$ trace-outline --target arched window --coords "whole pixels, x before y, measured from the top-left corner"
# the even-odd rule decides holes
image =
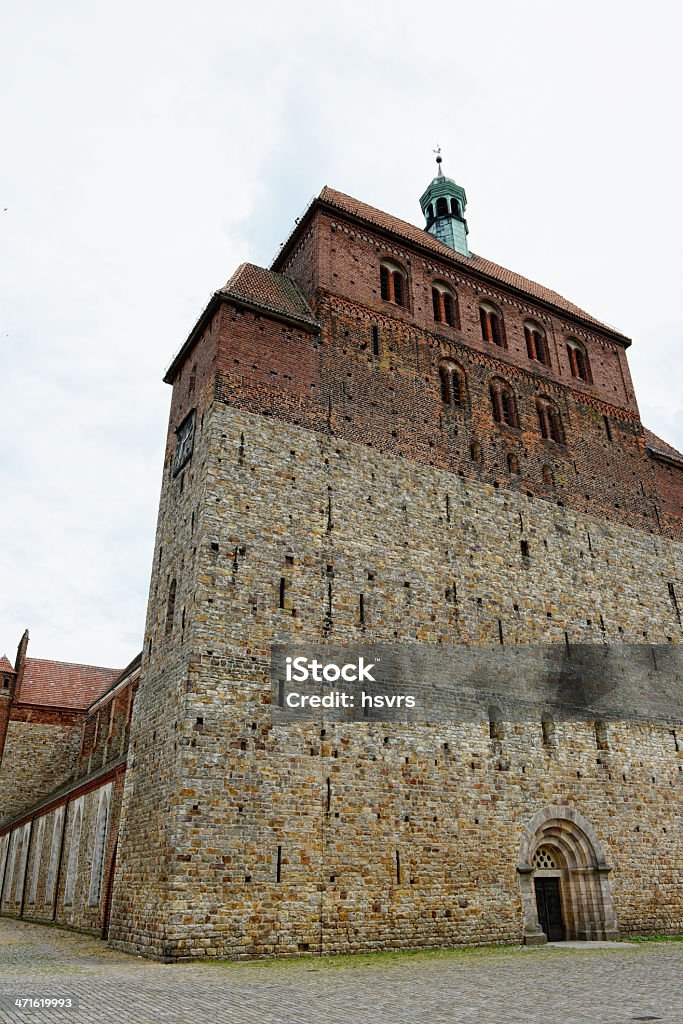
[[[88,903],[92,905],[99,905],[101,895],[109,817],[111,786],[106,786],[100,796],[97,816]]]
[[[436,213],[437,217],[448,216],[449,211],[448,208],[448,200],[444,197],[438,197],[436,204]]]
[[[561,444],[565,443],[564,433],[562,425],[560,413],[555,404],[549,399],[543,397],[536,399],[536,407],[542,438]]]
[[[535,852],[532,862],[532,867],[537,870],[557,870],[560,866],[554,849],[547,845],[542,845]]]
[[[434,213],[433,204],[430,203],[427,208],[428,218],[431,221],[434,217]]]
[[[552,469],[548,464],[544,464],[542,468],[542,476],[544,484],[549,485],[554,485],[554,477]]]
[[[432,286],[432,296],[434,320],[438,323],[445,323],[450,326],[459,326],[459,320],[457,298],[456,294],[449,286],[444,283],[439,281],[435,281]]]
[[[588,356],[585,348],[582,343],[573,338],[567,339],[567,350],[571,372],[572,376],[592,384],[592,376]]]
[[[482,336],[483,340],[494,344],[500,347],[507,347],[506,342],[503,317],[499,309],[490,303],[482,302],[479,307]]]
[[[452,362],[442,362],[439,366],[441,397],[444,404],[457,408],[463,408],[466,403],[466,392],[465,375],[461,368]]]
[[[461,218],[460,208],[458,202],[455,198],[451,198],[451,211],[452,215]]]
[[[476,440],[473,440],[470,445],[470,453],[472,461],[480,462],[482,458],[482,452],[480,443]]]
[[[520,472],[520,465],[518,457],[514,453],[509,453],[507,457],[508,469],[511,474],[518,475]]]
[[[384,261],[380,267],[380,275],[381,295],[382,299],[400,306],[407,306],[407,280],[405,272],[399,265],[390,261]]]
[[[541,362],[546,366],[550,366],[550,359],[548,343],[546,334],[543,328],[538,324],[530,319],[524,322],[524,328],[527,351],[529,359]]]
[[[490,395],[494,420],[498,423],[513,427],[519,427],[515,397],[513,390],[507,382],[500,379],[495,379],[490,384]]]
[[[67,868],[66,881],[64,896],[64,906],[73,904],[75,886],[78,868],[78,863],[82,824],[82,798],[76,802],[71,833],[71,838]]]

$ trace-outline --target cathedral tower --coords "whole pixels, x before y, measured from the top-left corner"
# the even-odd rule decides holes
[[[564,880],[567,936],[603,937],[617,930],[608,877],[617,877],[619,927],[634,932],[645,917],[656,931],[683,926],[683,902],[677,880],[682,854],[673,787],[680,786],[677,740],[665,727],[534,721],[505,728],[496,721],[419,726],[373,723],[277,723],[272,715],[269,669],[272,642],[386,643],[476,649],[528,644],[672,643],[681,639],[683,457],[670,450],[661,456],[664,490],[654,467],[661,447],[643,432],[625,355],[630,340],[550,290],[468,252],[464,190],[444,176],[440,169],[422,198],[426,232],[326,187],[310,206],[268,270],[246,263],[215,293],[166,374],[172,394],[140,686],[134,707],[110,930],[115,946],[157,957],[246,956],[544,939],[531,878],[551,869]],[[642,882],[649,862],[669,903],[659,918]]]

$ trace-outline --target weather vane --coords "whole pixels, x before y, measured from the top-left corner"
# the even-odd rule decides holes
[[[441,148],[437,143],[437,148],[432,151],[436,154],[436,162],[438,166],[438,176],[442,175],[441,162],[442,164]]]

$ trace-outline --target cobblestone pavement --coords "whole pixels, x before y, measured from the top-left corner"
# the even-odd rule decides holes
[[[52,928],[4,919],[0,921],[0,1022],[70,1022],[74,1024],[145,1024],[149,1022],[215,1024],[536,1024],[629,1024],[640,1021],[683,1022],[683,943],[648,943],[595,948],[504,948],[275,961],[162,965],[111,951],[100,940]],[[13,1006],[15,997],[77,997],[79,1010],[24,1011]]]

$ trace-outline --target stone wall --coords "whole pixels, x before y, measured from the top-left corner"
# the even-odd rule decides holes
[[[4,835],[0,841],[0,869],[6,863],[2,893],[2,913],[36,921],[53,921],[88,931],[101,932],[117,836],[123,780],[122,772],[118,772],[71,794]]]
[[[158,956],[235,955],[521,940],[523,902],[516,869],[524,827],[546,806],[574,808],[592,825],[611,865],[613,902],[623,931],[674,930],[683,925],[680,842],[673,795],[683,764],[669,726],[610,725],[607,750],[599,748],[592,724],[557,725],[557,745],[545,745],[540,721],[510,725],[503,740],[491,740],[488,724],[428,727],[342,725],[271,726],[268,653],[271,640],[354,642],[375,639],[436,643],[610,642],[681,641],[667,584],[683,585],[680,544],[655,535],[598,519],[516,490],[458,476],[339,438],[216,404],[205,415],[185,484],[165,478],[157,544],[164,552],[153,577],[147,637],[150,648],[133,722],[134,765],[127,779],[121,843],[125,853],[116,881],[111,936],[117,946]],[[173,572],[178,582],[175,620],[167,634],[166,591]],[[657,887],[642,884],[648,873],[658,878]],[[359,615],[359,594],[364,594],[365,622]]]
[[[29,711],[15,707],[12,713],[13,719],[9,722],[4,753],[0,767],[0,826],[46,796],[69,777],[75,766],[80,745],[82,715],[52,711],[48,709]]]

